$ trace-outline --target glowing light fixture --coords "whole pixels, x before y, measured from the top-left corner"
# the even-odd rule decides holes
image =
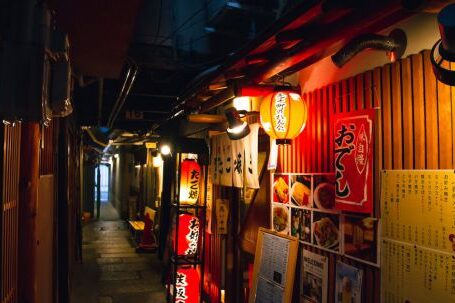
[[[116,153],[116,155],[115,153],[113,157],[116,159],[120,158],[119,157],[119,154]]]
[[[244,138],[246,136],[250,133],[250,129],[247,122],[241,120],[240,115],[240,113],[233,107],[232,107],[225,110],[225,114],[228,121],[228,125],[227,132],[228,135],[231,140],[236,140]]]
[[[158,154],[152,158],[153,163],[153,167],[161,167],[163,164],[163,160],[160,154]]]
[[[169,145],[167,144],[162,144],[164,145],[160,145],[160,153],[164,156],[170,155],[171,151],[171,149]]]
[[[281,90],[271,93],[263,99],[260,108],[260,117],[261,123],[265,131],[271,138],[276,139],[276,144],[290,144],[292,139],[298,136],[304,128],[306,123],[308,112],[307,106],[299,94],[289,90]]]
[[[455,86],[455,9],[455,3],[448,5],[438,13],[438,17],[439,29],[441,38],[433,47],[431,51],[430,57],[433,68],[433,71],[437,79],[443,83],[451,86]]]
[[[251,110],[251,98],[248,96],[241,96],[233,99],[233,106],[239,111],[243,111],[250,112]]]

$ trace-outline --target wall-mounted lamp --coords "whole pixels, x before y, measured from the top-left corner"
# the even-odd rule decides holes
[[[242,121],[239,112],[236,108],[232,107],[225,110],[225,114],[228,121],[228,126],[227,131],[228,137],[232,140],[236,140],[241,139],[248,135],[250,133],[250,129],[248,123],[244,121]]]
[[[171,153],[171,148],[169,144],[165,143],[164,144],[160,144],[160,151],[161,155],[165,156],[169,156]]]
[[[116,159],[120,158],[119,157],[119,154],[116,153],[116,155],[115,153],[113,157]]]
[[[455,68],[453,68],[455,61],[455,4],[450,4],[440,11],[438,15],[439,30],[440,32],[441,38],[432,48],[430,57],[433,68],[433,71],[437,79],[443,83],[451,86],[455,86]],[[448,67],[452,65],[452,68]]]
[[[238,96],[240,97],[235,97],[233,100],[233,106],[239,111],[243,111],[250,112],[252,107],[251,105],[252,101],[250,96]]]

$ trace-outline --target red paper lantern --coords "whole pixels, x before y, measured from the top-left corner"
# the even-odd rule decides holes
[[[177,269],[175,285],[176,288],[175,293],[175,303],[199,303],[200,295],[200,276],[199,272],[196,268],[192,267],[181,267]]]
[[[195,160],[185,159],[181,164],[180,190],[179,198],[181,204],[193,205],[197,202],[199,194],[199,184],[201,169],[199,165]]]
[[[177,239],[178,243],[177,252],[178,255],[192,255],[197,252],[199,236],[199,219],[193,215],[187,214],[180,214],[178,220],[178,227],[179,225],[178,236],[179,238]],[[175,240],[175,234],[174,237]]]
[[[265,97],[262,102],[260,108],[260,115],[261,123],[266,133],[272,138],[276,139],[276,144],[290,144],[291,140],[298,136],[304,128],[307,118],[308,112],[306,104],[301,98],[300,94],[290,91],[276,91]]]

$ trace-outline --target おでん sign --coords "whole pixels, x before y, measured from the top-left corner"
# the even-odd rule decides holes
[[[336,176],[336,195],[335,204],[337,209],[365,213],[372,213],[373,208],[373,132],[375,110],[367,110],[348,113],[336,114],[333,119],[334,131],[334,161]]]

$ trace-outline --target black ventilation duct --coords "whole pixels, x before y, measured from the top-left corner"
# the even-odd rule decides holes
[[[400,29],[395,29],[387,36],[375,34],[363,34],[353,39],[331,57],[335,65],[340,68],[343,66],[357,54],[366,49],[372,49],[390,52],[393,60],[399,59],[404,54],[407,44],[407,40],[405,32]]]
[[[455,64],[455,3],[447,6],[439,12],[438,17],[439,29],[441,38],[433,47],[430,55],[434,73],[437,79],[443,83],[451,86],[455,86],[455,66],[451,70],[449,67],[449,63]]]

